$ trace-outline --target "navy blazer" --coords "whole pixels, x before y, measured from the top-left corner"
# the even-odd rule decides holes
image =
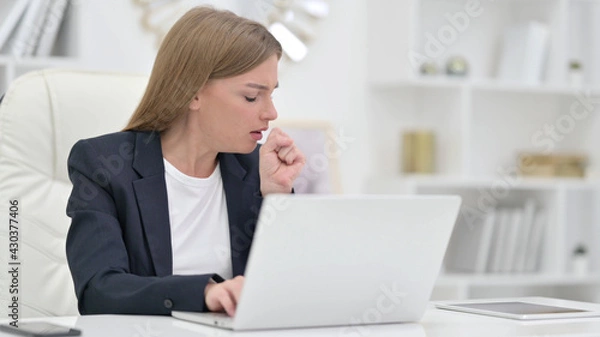
[[[212,275],[172,275],[172,253],[168,204],[160,137],[158,133],[128,131],[78,141],[72,148],[68,161],[69,175],[73,185],[66,212],[72,219],[66,242],[67,258],[74,282],[80,314],[170,314],[172,310],[205,311],[204,289]],[[244,272],[262,199],[258,169],[258,146],[251,154],[218,154],[229,219],[233,275],[240,275]]]

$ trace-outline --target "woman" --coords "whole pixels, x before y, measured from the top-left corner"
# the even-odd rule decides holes
[[[170,314],[172,310],[195,311],[224,311],[233,316],[244,280],[243,275],[262,197],[271,193],[290,193],[305,160],[290,138],[279,129],[274,129],[261,148],[256,144],[277,114],[270,96],[277,85],[277,63],[281,56],[281,46],[262,25],[227,12],[198,6],[185,14],[167,34],[159,50],[145,94],[124,131],[81,141],[74,145],[68,160],[69,174],[74,187],[66,210],[72,220],[67,239],[67,257],[75,285],[79,309],[82,314],[118,313],[141,314]]]

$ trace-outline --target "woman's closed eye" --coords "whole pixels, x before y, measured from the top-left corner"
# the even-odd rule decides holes
[[[253,97],[245,96],[246,101],[249,102],[255,102],[257,98],[258,97]]]

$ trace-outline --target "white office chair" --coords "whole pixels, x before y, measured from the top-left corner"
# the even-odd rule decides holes
[[[67,156],[73,144],[78,140],[122,129],[139,101],[147,83],[147,76],[141,76],[61,70],[45,70],[27,74],[15,80],[9,88],[0,106],[0,269],[0,316],[6,319],[7,315],[17,311],[8,306],[14,306],[12,296],[18,296],[18,319],[33,317],[77,314],[76,300],[71,277],[66,263],[65,240],[70,221],[66,214],[66,205],[72,186],[67,173]],[[18,242],[15,232],[9,233],[10,218],[18,221]],[[19,243],[14,258],[9,254],[10,242]],[[10,214],[10,200],[18,200],[18,206],[13,206],[14,218]],[[7,271],[18,267],[18,277],[14,279]],[[18,294],[10,292],[12,284],[18,285]],[[9,265],[10,262],[20,262],[20,265]]]

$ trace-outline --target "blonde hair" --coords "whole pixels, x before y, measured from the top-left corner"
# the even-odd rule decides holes
[[[124,130],[149,131],[163,131],[169,128],[175,120],[186,112],[189,104],[195,95],[210,79],[228,78],[248,72],[274,55],[281,59],[282,49],[279,43],[264,26],[254,21],[240,17],[230,11],[218,10],[204,6],[192,8],[178,20],[166,35],[159,49],[145,93],[141,101]]]

